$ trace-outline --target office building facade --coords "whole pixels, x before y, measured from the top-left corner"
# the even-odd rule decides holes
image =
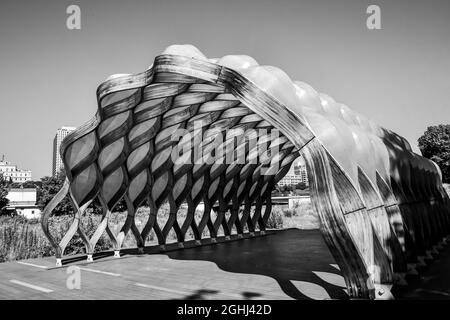
[[[58,129],[54,138],[53,145],[53,160],[52,173],[55,177],[64,166],[59,152],[61,144],[65,137],[69,135],[71,132],[75,130],[75,128],[73,127],[62,127]]]

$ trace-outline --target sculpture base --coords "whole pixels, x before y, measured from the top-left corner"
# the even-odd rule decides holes
[[[379,284],[375,284],[375,300],[392,300],[395,298],[394,297],[391,292],[392,285]]]
[[[417,268],[416,264],[410,263],[408,264],[407,265],[407,275],[409,275],[418,276],[419,274],[417,270]]]
[[[406,273],[402,273],[404,272],[400,273],[394,273],[393,276],[393,282],[395,285],[402,286],[407,286],[408,284],[408,282],[406,280]]]
[[[426,267],[427,265],[425,261],[425,258],[427,257],[423,256],[418,256],[417,259],[418,261],[417,266],[420,267]]]

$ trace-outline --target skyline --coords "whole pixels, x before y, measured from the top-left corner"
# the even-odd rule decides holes
[[[433,7],[418,1],[301,1],[279,1],[275,4],[265,1],[251,1],[226,3],[201,0],[176,3],[172,1],[131,1],[126,4],[109,1],[48,1],[45,6],[29,1],[18,3],[3,0],[0,6],[0,35],[2,50],[0,84],[3,101],[1,108],[0,153],[20,167],[32,170],[35,181],[45,175],[51,175],[53,138],[58,128],[64,126],[79,127],[96,113],[95,89],[110,75],[117,73],[137,73],[146,69],[157,55],[171,44],[192,44],[210,58],[233,54],[248,54],[261,64],[273,65],[282,69],[294,80],[303,81],[372,119],[379,124],[396,132],[407,138],[417,153],[417,139],[429,126],[448,122],[450,118],[450,83],[448,79],[450,72],[450,20],[450,2],[433,0]],[[367,30],[365,22],[367,17],[366,9],[369,4],[378,4],[381,8],[382,30]],[[66,7],[75,3],[81,7],[81,30],[67,30],[66,25]]]

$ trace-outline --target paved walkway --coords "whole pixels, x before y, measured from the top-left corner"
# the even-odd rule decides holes
[[[158,253],[158,247],[146,248],[147,254],[136,255],[126,250],[121,258],[104,255],[98,255],[92,263],[75,258],[68,264],[60,268],[54,268],[55,258],[34,259],[16,262],[0,263],[0,299],[200,299],[348,299],[345,290],[344,280],[318,230],[305,230],[291,229],[271,233],[260,237]],[[394,293],[397,299],[450,299],[450,246],[446,246],[438,258],[425,269],[421,270],[421,279],[411,283],[407,288],[396,289]],[[80,289],[72,289],[77,286],[77,279],[72,273],[79,269]]]
[[[450,245],[446,245],[429,265],[419,270],[420,278],[416,279],[409,279],[409,286],[404,288],[398,288],[394,294],[397,299],[401,299],[444,300],[450,300]]]
[[[278,232],[255,238],[172,251],[161,254],[126,255],[119,258],[109,257],[99,258],[92,263],[78,262],[58,268],[54,268],[54,258],[37,259],[0,264],[0,299],[332,299],[346,299],[344,281],[318,230],[304,231],[293,229]],[[80,267],[81,281],[81,288],[69,290],[67,284],[72,288],[76,284],[67,272],[73,270],[69,267],[75,265]]]

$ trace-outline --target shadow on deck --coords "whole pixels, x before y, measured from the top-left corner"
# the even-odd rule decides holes
[[[102,252],[94,255],[94,262],[88,263],[85,254],[68,258],[63,261],[63,267],[54,267],[55,259],[52,257],[0,264],[0,298],[17,299],[183,299],[347,299],[344,280],[319,231],[311,230],[288,229],[279,231],[271,231],[251,237],[247,234],[239,241],[236,234],[229,241],[222,237],[217,238],[217,243],[213,243],[209,240],[202,240],[203,246],[191,241],[185,242],[185,248],[181,250],[177,243],[167,244],[163,252],[159,246],[150,246],[145,248],[145,254],[138,255],[136,249],[126,249],[121,251],[121,258],[112,257],[113,252]],[[82,290],[68,290],[66,286],[68,266],[77,265],[82,271]]]
[[[277,231],[270,235],[257,238],[218,244],[213,246],[205,246],[183,250],[167,252],[166,255],[172,259],[181,260],[200,260],[213,262],[221,269],[228,272],[262,275],[275,279],[284,293],[288,296],[295,299],[323,298],[342,299],[349,299],[344,291],[345,283],[339,271],[336,267],[335,262],[318,230],[306,230],[290,229],[282,231]],[[259,296],[259,292],[244,292],[243,296],[254,297]],[[184,298],[201,298],[201,292]]]
[[[54,257],[4,263],[0,263],[0,299],[214,299],[348,299],[345,289],[345,282],[319,231],[309,230],[288,229],[280,231],[272,231],[249,238],[248,234],[242,239],[238,240],[236,235],[229,240],[219,236],[215,244],[208,240],[202,240],[203,246],[191,241],[185,242],[185,249],[180,249],[177,243],[168,244],[163,252],[159,246],[150,246],[145,248],[145,254],[138,254],[136,249],[121,250],[121,258],[112,257],[113,252],[104,252],[94,255],[94,262],[88,263],[85,255],[74,256],[64,260],[63,267],[55,267]],[[421,270],[416,282],[410,281],[410,286],[394,288],[393,293],[397,299],[450,299],[450,274],[447,269],[450,264],[450,246],[444,246],[437,257]],[[69,266],[77,265],[82,273],[82,287],[78,290],[72,290],[67,287]]]
[[[319,231],[320,230],[311,230],[287,229],[287,230],[268,231],[264,236],[250,237],[246,234],[244,239],[238,239],[237,235],[231,236],[231,240],[225,241],[223,237],[217,237],[217,243],[211,243],[209,239],[201,240],[204,244],[200,246],[196,245],[194,241],[187,241],[181,251],[177,243],[167,244],[165,250],[161,251],[159,246],[146,247],[144,252],[151,255],[156,254],[164,255],[174,260],[199,261],[205,261],[212,262],[225,272],[266,276],[274,279],[286,296],[295,299],[348,299],[345,289],[345,282]],[[201,299],[205,296],[216,293],[214,289],[200,289],[181,299]],[[256,291],[244,291],[240,293],[245,300],[260,297],[260,293]],[[79,256],[64,260],[64,265],[85,260],[85,256]],[[137,249],[125,249],[121,251],[121,256],[132,256],[137,254]],[[94,260],[99,260],[112,255],[112,251],[95,254]]]

